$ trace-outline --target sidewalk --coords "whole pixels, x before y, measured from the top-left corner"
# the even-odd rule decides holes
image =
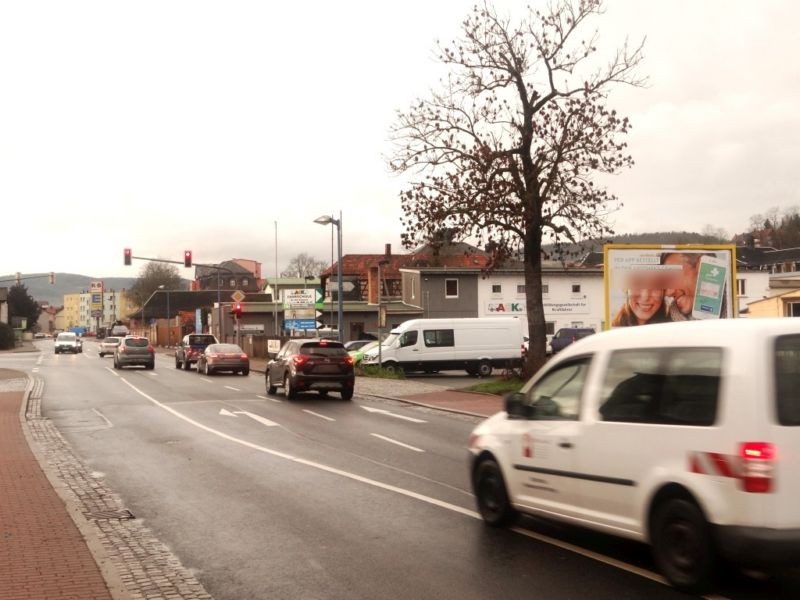
[[[60,498],[46,477],[25,438],[20,417],[27,379],[23,373],[0,368],[0,498],[0,599],[26,600],[59,598],[81,600],[108,599],[112,598],[101,572],[86,543]]]

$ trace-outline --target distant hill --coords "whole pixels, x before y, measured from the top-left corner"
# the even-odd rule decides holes
[[[50,285],[47,277],[26,280],[22,280],[30,295],[39,302],[48,302],[55,306],[62,306],[64,294],[78,293],[89,290],[90,281],[103,281],[106,290],[113,290],[129,289],[137,278],[110,277],[105,278],[66,273],[56,273],[56,284]],[[0,280],[13,279],[15,275],[0,276]],[[15,282],[11,281],[0,285],[7,287],[13,286]],[[21,275],[25,277],[26,273]]]

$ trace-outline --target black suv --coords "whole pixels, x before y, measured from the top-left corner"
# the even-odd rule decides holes
[[[287,398],[294,399],[299,391],[318,391],[323,398],[330,391],[339,391],[343,400],[352,400],[355,379],[353,360],[341,342],[322,339],[288,340],[275,357],[267,365],[265,372],[265,381],[267,394],[275,394],[277,387],[282,387]]]
[[[591,328],[560,328],[555,334],[551,340],[550,344],[551,352],[554,354],[579,339],[586,337],[595,333],[595,330]]]
[[[180,369],[182,365],[184,370],[189,370],[192,363],[197,363],[199,357],[205,350],[208,345],[219,343],[214,335],[206,334],[190,334],[185,336],[175,350],[175,368]]]

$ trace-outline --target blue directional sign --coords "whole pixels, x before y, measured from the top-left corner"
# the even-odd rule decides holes
[[[313,319],[286,319],[284,322],[284,327],[287,329],[292,329],[303,330],[316,329],[317,325],[316,321]]]

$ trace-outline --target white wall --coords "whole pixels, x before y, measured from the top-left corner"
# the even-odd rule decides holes
[[[547,293],[543,295],[545,318],[551,333],[563,327],[591,327],[598,331],[602,329],[604,313],[604,298],[603,275],[597,271],[576,271],[563,272],[544,272],[542,281],[547,287]],[[519,316],[523,321],[523,327],[527,329],[527,321],[524,291],[518,290],[518,286],[524,286],[524,278],[521,272],[519,275],[494,274],[485,279],[478,279],[478,315],[482,317],[503,316]],[[572,285],[580,286],[580,292],[572,292]],[[500,286],[500,293],[491,291],[496,284]]]
[[[770,289],[770,275],[768,271],[737,271],[737,289],[741,291],[742,285],[738,281],[743,279],[744,285],[744,294],[738,295],[738,303],[739,311],[743,310],[749,303],[769,297],[786,290],[780,290]]]

